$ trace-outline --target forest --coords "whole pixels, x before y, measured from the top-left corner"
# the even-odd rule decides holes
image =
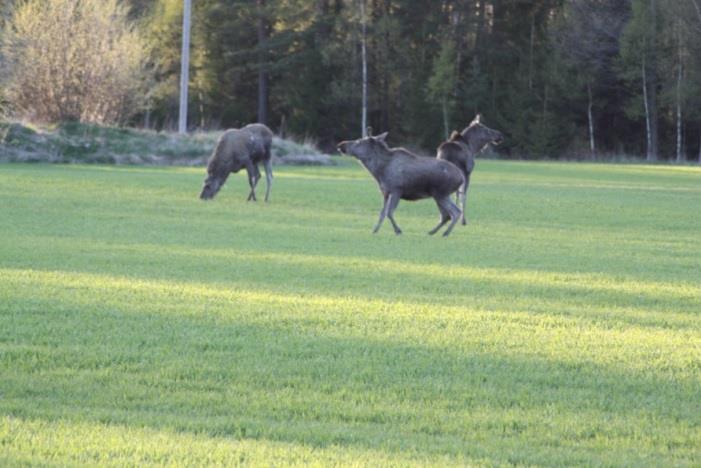
[[[367,124],[378,132],[389,131],[391,143],[431,151],[453,130],[464,128],[478,112],[486,124],[503,132],[507,137],[498,150],[503,157],[530,159],[552,158],[599,159],[628,157],[681,162],[701,161],[701,0],[685,0],[193,0],[189,93],[189,129],[234,128],[253,121],[266,123],[277,132],[315,140],[322,149],[331,149],[336,142],[362,133],[363,87],[367,88]],[[145,77],[142,90],[118,123],[157,129],[173,129],[177,123],[183,10],[183,0],[128,0],[128,19],[143,40]],[[3,11],[4,29],[12,29],[13,3],[6,1]],[[0,55],[1,78],[9,79],[11,62]],[[2,100],[6,113],[19,113],[7,95]]]

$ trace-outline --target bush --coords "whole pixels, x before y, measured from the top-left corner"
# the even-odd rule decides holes
[[[4,62],[5,75],[1,77],[4,96],[0,96],[1,103],[4,99],[17,116],[39,122],[55,122],[69,120],[97,123],[121,123],[140,110],[144,94],[146,51],[146,44],[141,35],[128,21],[128,8],[117,0],[25,0],[18,3],[7,22],[4,33],[0,40],[0,54]]]

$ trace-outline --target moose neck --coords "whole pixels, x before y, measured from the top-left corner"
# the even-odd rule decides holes
[[[463,130],[462,135],[465,141],[468,148],[470,154],[474,156],[481,151],[488,142],[488,141],[482,134],[478,126],[470,126]]]
[[[384,171],[386,167],[390,161],[391,155],[380,152],[376,152],[373,156],[360,161],[363,166],[369,171],[379,183],[383,177]]]

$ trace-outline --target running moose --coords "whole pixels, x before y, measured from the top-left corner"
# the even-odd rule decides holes
[[[457,166],[461,171],[464,177],[464,182],[458,191],[456,199],[462,210],[462,225],[466,224],[465,212],[466,208],[467,191],[469,187],[471,173],[475,165],[475,155],[481,151],[489,144],[499,144],[503,140],[503,136],[501,132],[489,128],[481,123],[481,116],[479,113],[467,128],[460,132],[454,131],[447,142],[442,143],[438,148],[437,153],[437,159],[448,161]]]
[[[464,184],[464,178],[461,171],[453,164],[439,159],[422,157],[414,154],[403,148],[389,148],[386,142],[387,132],[375,137],[371,136],[352,141],[344,141],[338,144],[338,150],[342,153],[354,156],[375,178],[384,197],[384,204],[377,223],[373,231],[375,233],[380,229],[385,217],[389,218],[397,235],[402,233],[394,218],[393,213],[401,199],[412,201],[427,198],[435,198],[441,217],[439,224],[428,233],[433,235],[450,220],[450,224],[443,235],[447,237],[460,217],[460,209],[451,201],[450,196]]]

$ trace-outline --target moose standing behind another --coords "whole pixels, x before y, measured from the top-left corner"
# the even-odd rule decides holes
[[[440,223],[429,234],[434,234],[450,220],[450,224],[443,235],[447,237],[460,217],[460,209],[450,200],[450,195],[458,190],[465,180],[459,169],[451,163],[436,159],[417,156],[402,148],[389,148],[385,142],[387,133],[375,137],[371,136],[352,141],[344,141],[338,144],[340,153],[353,155],[375,178],[384,197],[384,204],[378,222],[373,231],[374,233],[378,231],[385,217],[389,218],[396,234],[401,234],[401,230],[394,219],[393,214],[401,198],[410,201],[431,197],[435,199],[441,215]]]
[[[266,174],[266,188],[265,201],[268,201],[273,176],[272,172],[271,149],[273,133],[266,125],[256,123],[247,125],[240,129],[229,129],[220,137],[208,162],[207,171],[208,175],[199,198],[206,200],[213,198],[227,179],[230,173],[235,173],[245,167],[251,188],[248,199],[256,202],[255,189],[261,175],[257,165],[262,163]]]
[[[454,131],[448,140],[439,146],[437,152],[437,158],[448,161],[456,165],[462,172],[464,176],[464,183],[460,188],[457,195],[457,203],[462,207],[462,225],[466,224],[465,212],[466,208],[467,191],[469,186],[471,173],[475,165],[475,155],[481,151],[490,143],[499,144],[503,140],[503,136],[501,132],[489,128],[482,124],[480,114],[478,114],[468,127],[461,132]]]

